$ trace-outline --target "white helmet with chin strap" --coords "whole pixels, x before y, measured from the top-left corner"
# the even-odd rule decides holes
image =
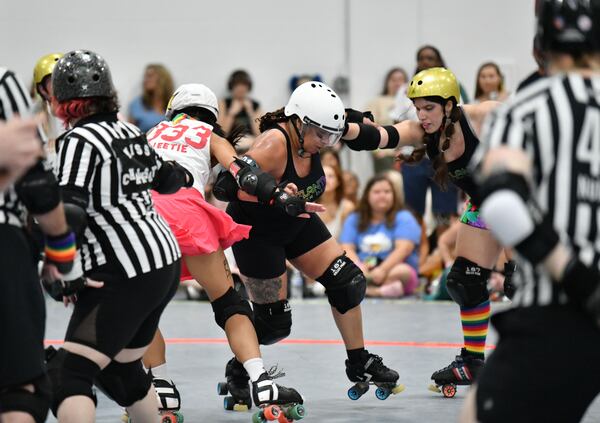
[[[168,119],[172,118],[175,111],[183,109],[187,107],[200,107],[209,110],[217,119],[219,112],[217,98],[213,91],[205,85],[196,83],[189,84],[184,84],[177,88],[177,89],[171,97],[168,103],[165,115]]]
[[[317,133],[322,134],[321,141],[325,146],[332,146],[340,139],[344,130],[345,122],[345,111],[343,103],[337,94],[328,86],[322,82],[314,81],[310,81],[302,84],[294,90],[290,97],[288,102],[284,109],[284,115],[289,116],[296,115],[303,124],[302,131],[298,134],[300,139],[301,148],[299,154],[302,155],[304,151],[302,147],[303,141],[303,137],[307,128],[312,127],[317,128]]]

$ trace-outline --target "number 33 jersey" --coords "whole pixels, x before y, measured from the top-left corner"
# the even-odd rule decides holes
[[[193,188],[197,189],[204,197],[204,188],[210,176],[211,166],[210,141],[213,127],[206,123],[191,118],[184,114],[179,114],[173,120],[161,122],[147,133],[148,142],[163,159],[177,162],[193,174],[194,180]]]

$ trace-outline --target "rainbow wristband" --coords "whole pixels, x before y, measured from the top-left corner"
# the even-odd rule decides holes
[[[45,247],[45,252],[46,260],[52,262],[59,264],[69,264],[74,261],[76,254],[76,239],[75,234],[71,231],[59,236],[46,236]]]

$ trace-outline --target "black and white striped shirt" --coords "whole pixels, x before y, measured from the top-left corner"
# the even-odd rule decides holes
[[[31,116],[31,101],[30,97],[19,78],[11,71],[5,68],[0,67],[0,121],[7,121],[18,115],[23,118]],[[26,212],[25,208],[18,198],[13,185],[0,194],[0,224],[10,224],[18,227],[22,227],[25,220]],[[40,127],[40,137],[44,137]]]
[[[549,216],[563,243],[571,247],[585,265],[598,267],[600,253],[600,77],[584,78],[578,74],[571,73],[541,80],[524,89],[510,102],[497,110],[488,121],[484,130],[484,145],[474,158],[475,165],[481,160],[486,150],[503,145],[525,150],[531,159],[535,198],[543,211]],[[517,306],[560,304],[566,302],[566,296],[541,267],[536,268],[521,258],[515,280],[519,288],[512,302]]]
[[[161,268],[176,261],[181,255],[178,245],[167,224],[154,209],[150,192],[150,188],[155,175],[163,162],[149,145],[144,135],[134,125],[117,120],[115,114],[93,116],[80,121],[70,130],[57,140],[57,179],[64,192],[65,201],[72,194],[85,202],[88,221],[81,250],[83,265],[86,272],[93,270],[107,263],[118,264],[129,278]]]

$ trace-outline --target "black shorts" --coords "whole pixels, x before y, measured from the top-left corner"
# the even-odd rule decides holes
[[[600,331],[587,316],[573,307],[568,305],[515,309],[492,316],[492,323],[499,333],[499,343],[489,358],[477,382],[477,415],[480,423],[505,422],[517,423],[522,422],[567,423],[580,421],[589,405],[600,391]]]
[[[43,344],[45,325],[45,308],[44,299],[37,271],[37,260],[34,256],[33,249],[28,238],[22,229],[6,224],[0,224],[0,341],[3,345],[0,349],[0,389],[5,387],[22,385],[41,376],[44,371],[44,348]]]
[[[92,272],[87,276],[92,279],[105,282],[101,289],[88,288],[79,293],[64,340],[86,345],[112,358],[124,348],[139,348],[149,345],[155,334],[161,314],[176,292],[179,283],[180,260],[170,265],[130,279],[116,271],[105,267]]]
[[[261,210],[257,208],[239,208],[237,203],[231,203],[227,210],[237,223],[252,225],[249,238],[240,241],[232,246],[237,266],[244,276],[261,279],[269,279],[281,276],[286,272],[286,259],[294,259],[313,249],[329,239],[331,235],[322,221],[316,214],[312,214],[306,219],[280,216],[269,210]],[[261,211],[264,215],[260,215]]]

